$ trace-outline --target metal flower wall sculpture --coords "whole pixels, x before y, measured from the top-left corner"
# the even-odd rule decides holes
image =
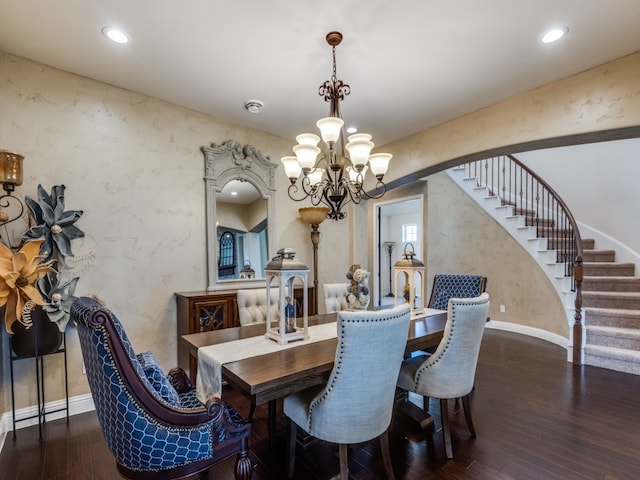
[[[15,253],[2,243],[0,243],[0,307],[4,307],[4,319],[7,332],[13,335],[13,325],[16,320],[21,321],[26,328],[30,328],[30,311],[34,305],[44,305],[46,301],[39,290],[35,287],[36,282],[46,274],[55,272],[51,261],[43,261],[43,256],[39,254],[42,240],[25,243],[21,249]]]
[[[45,300],[43,308],[47,313],[51,321],[56,323],[60,331],[64,331],[69,320],[70,307],[75,299],[74,294],[79,277],[75,277],[66,281],[62,278],[65,270],[70,268],[65,258],[73,256],[71,245],[72,240],[84,237],[84,232],[74,225],[83,214],[83,210],[73,210],[65,211],[64,195],[65,189],[64,185],[53,186],[49,195],[42,186],[38,184],[37,193],[37,200],[26,195],[25,200],[36,224],[27,231],[24,236],[28,239],[42,239],[40,254],[45,262],[51,262],[54,268],[38,279],[36,285]]]
[[[52,187],[50,196],[42,186],[38,185],[38,196],[37,201],[27,195],[25,200],[37,224],[25,233],[25,237],[33,239],[44,238],[40,253],[45,256],[45,260],[57,259],[64,268],[69,268],[65,261],[65,257],[73,256],[71,249],[71,240],[84,237],[84,233],[73,224],[83,215],[83,210],[75,210],[65,211],[64,196],[65,186],[61,185]]]

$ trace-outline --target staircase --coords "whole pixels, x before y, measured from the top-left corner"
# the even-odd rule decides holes
[[[615,263],[615,250],[596,250],[594,240],[583,240],[584,276],[582,285],[583,295],[585,344],[583,350],[584,364],[640,375],[640,278],[635,276],[635,265],[631,263]]]
[[[635,265],[631,263],[616,263],[614,250],[596,250],[593,238],[580,241],[583,261],[582,300],[583,335],[582,363],[589,365],[640,375],[640,278],[635,276]],[[482,179],[468,174],[474,171],[467,166],[453,167],[445,172],[457,184],[522,245],[543,269],[554,285],[565,307],[569,325],[573,325],[576,306],[570,259],[575,258],[576,250],[561,254],[568,241],[555,221],[541,220],[540,209],[532,210],[527,207],[515,208],[510,200],[504,200],[505,195],[494,195],[495,191],[506,190],[488,187]],[[568,358],[578,361],[569,350]],[[535,203],[529,200],[525,205]]]

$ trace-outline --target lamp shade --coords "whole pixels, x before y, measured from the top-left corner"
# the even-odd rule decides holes
[[[345,148],[346,148],[349,153],[351,162],[356,169],[359,170],[368,162],[370,153],[374,146],[374,144],[371,140],[371,135],[367,134],[355,134],[348,137],[348,142]]]
[[[296,137],[296,141],[301,145],[308,145],[317,146],[321,138],[314,134],[310,133],[302,133],[304,134],[300,134]]]
[[[369,164],[372,173],[376,176],[383,176],[387,171],[389,163],[392,157],[392,154],[384,153],[377,153],[369,156]]]
[[[303,221],[304,221],[310,225],[318,225],[324,221],[326,217],[329,212],[329,208],[325,207],[304,207],[298,209],[299,214]]]
[[[302,171],[306,173],[312,169],[315,165],[317,157],[320,152],[320,148],[314,145],[304,144],[298,144],[293,147],[293,150],[296,155],[298,161]]]
[[[339,138],[341,129],[344,125],[344,121],[338,117],[326,117],[319,120],[316,124],[320,130],[322,139],[325,143],[332,142],[336,142]]]
[[[12,191],[14,187],[22,184],[23,180],[23,168],[22,170],[24,156],[22,155],[4,150],[0,150],[0,181],[3,185],[6,191]]]
[[[281,158],[281,161],[285,169],[285,173],[290,180],[291,178],[294,182],[296,178],[297,179],[302,171],[302,170],[296,156],[286,156]]]
[[[308,175],[309,183],[310,181],[310,186],[315,186],[321,182],[323,178],[325,170],[320,168],[317,168],[309,173]]]
[[[358,172],[354,167],[350,166],[346,168],[347,174],[348,172],[349,179],[351,182],[356,183],[363,184],[366,173],[368,167],[366,165],[362,168],[361,172]]]

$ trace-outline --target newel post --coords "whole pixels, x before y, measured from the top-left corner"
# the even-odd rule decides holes
[[[583,262],[581,256],[577,256],[574,265],[575,299],[575,311],[573,333],[573,363],[578,365],[582,364],[582,341],[583,331],[582,314],[581,310],[582,306],[582,292],[583,270]]]

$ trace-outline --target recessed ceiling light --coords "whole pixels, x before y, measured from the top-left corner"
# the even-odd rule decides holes
[[[238,192],[236,191],[231,191],[230,194],[232,196],[237,196],[238,194]]]
[[[118,29],[113,27],[105,26],[102,30],[103,35],[116,43],[125,44],[129,42],[129,37],[122,31]]]
[[[262,101],[255,99],[245,100],[245,107],[249,112],[253,114],[257,114],[261,112],[264,107],[264,103]]]
[[[552,29],[551,29],[544,33],[540,39],[541,43],[552,43],[560,39],[565,36],[568,32],[568,27],[557,27]]]
[[[357,132],[358,131],[357,127],[353,126],[351,126],[346,129],[346,131],[347,133],[352,134]]]

